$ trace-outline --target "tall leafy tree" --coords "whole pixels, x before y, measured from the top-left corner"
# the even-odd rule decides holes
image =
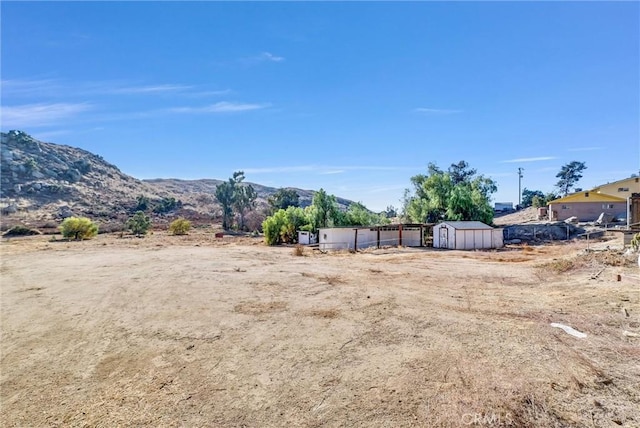
[[[251,184],[241,184],[245,177],[243,171],[238,171],[233,174],[234,187],[233,198],[233,206],[240,218],[239,225],[239,229],[244,230],[244,220],[246,212],[255,207],[255,202],[257,198],[257,193]]]
[[[478,175],[475,169],[470,168],[467,162],[462,161],[452,165],[446,173],[433,164],[429,164],[427,175],[417,175],[410,178],[414,188],[413,194],[408,188],[405,192],[404,203],[404,215],[407,220],[418,222],[436,222],[440,220],[476,220],[491,223],[493,219],[493,210],[490,204],[491,195],[498,190],[495,181],[482,175]]]
[[[468,163],[464,160],[460,160],[457,164],[452,163],[448,170],[452,182],[454,186],[460,183],[468,182],[472,177],[476,175],[477,171],[478,170],[470,168]]]
[[[582,177],[582,172],[587,168],[585,162],[573,161],[562,167],[560,171],[555,177],[560,179],[556,184],[556,186],[564,196],[567,196],[569,192],[578,182]]]
[[[390,222],[385,214],[377,214],[369,210],[360,202],[352,203],[342,217],[340,225],[345,226],[362,226],[386,224]]]
[[[235,190],[235,183],[231,178],[229,181],[221,183],[216,187],[214,196],[222,208],[223,221],[222,224],[223,229],[229,229],[231,225],[231,220],[233,216],[233,206]]]
[[[255,202],[257,198],[257,193],[254,188],[250,185],[242,183],[245,178],[243,171],[236,171],[229,180],[218,185],[215,191],[215,198],[222,207],[223,221],[223,229],[230,229],[233,225],[234,210],[240,217],[239,228],[243,230],[245,216],[248,211],[255,207]]]
[[[297,207],[299,206],[299,195],[295,190],[283,188],[279,189],[267,199],[272,211],[274,212],[280,209],[286,209],[290,206]]]
[[[317,229],[323,227],[327,227],[336,225],[339,215],[339,211],[336,198],[334,195],[329,195],[322,188],[314,194],[311,206],[313,214],[313,229]]]
[[[535,196],[540,200],[544,200],[545,196],[543,192],[539,190],[531,190],[524,188],[522,192],[522,196],[521,203],[523,208],[529,207],[533,205],[533,200]]]

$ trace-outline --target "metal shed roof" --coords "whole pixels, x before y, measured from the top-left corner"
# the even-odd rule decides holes
[[[486,224],[479,221],[444,221],[443,224],[449,225],[455,229],[464,230],[490,229],[494,229],[492,227]]]

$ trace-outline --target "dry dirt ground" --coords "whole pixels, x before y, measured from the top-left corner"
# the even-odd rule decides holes
[[[405,426],[640,427],[640,269],[610,252],[583,254],[584,243],[514,248],[489,252],[465,252],[394,248],[357,253],[324,254],[306,249],[300,258],[288,247],[270,248],[251,238],[213,239],[210,233],[197,232],[185,237],[170,237],[161,232],[142,239],[103,235],[86,242],[50,242],[46,236],[2,240],[1,249],[1,424],[7,427],[38,426],[186,426],[273,427],[290,426],[401,427]],[[553,322],[564,323],[588,335],[582,340],[549,325]]]

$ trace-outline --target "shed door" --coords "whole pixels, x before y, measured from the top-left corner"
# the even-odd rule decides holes
[[[448,248],[448,228],[446,227],[441,227],[439,233],[439,238],[440,248]]]

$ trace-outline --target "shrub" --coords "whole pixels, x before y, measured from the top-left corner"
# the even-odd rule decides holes
[[[640,249],[640,233],[636,233],[632,238],[631,242],[631,246],[634,250],[635,251],[639,251]]]
[[[97,235],[98,231],[98,226],[88,218],[84,217],[69,217],[64,220],[60,226],[61,234],[66,238],[71,238],[78,240],[89,239]]]
[[[289,206],[286,210],[280,209],[271,216],[266,218],[262,225],[265,238],[266,245],[275,245],[283,243],[297,243],[297,231],[302,229],[309,225],[309,219],[306,211],[302,208]]]
[[[156,203],[153,209],[153,211],[160,214],[167,213],[176,209],[182,207],[182,202],[172,197],[166,197]]]
[[[40,231],[21,225],[17,225],[8,230],[2,235],[5,237],[26,236],[33,235],[40,235],[41,233]]]
[[[127,228],[134,234],[139,237],[140,236],[145,235],[151,226],[151,221],[149,217],[142,211],[138,211],[135,215],[128,220],[126,224]]]
[[[303,256],[304,254],[304,247],[300,244],[296,244],[293,249],[293,255],[296,256]]]
[[[175,235],[187,235],[191,227],[191,222],[183,218],[180,218],[175,220],[170,224],[169,228],[169,232]]]

